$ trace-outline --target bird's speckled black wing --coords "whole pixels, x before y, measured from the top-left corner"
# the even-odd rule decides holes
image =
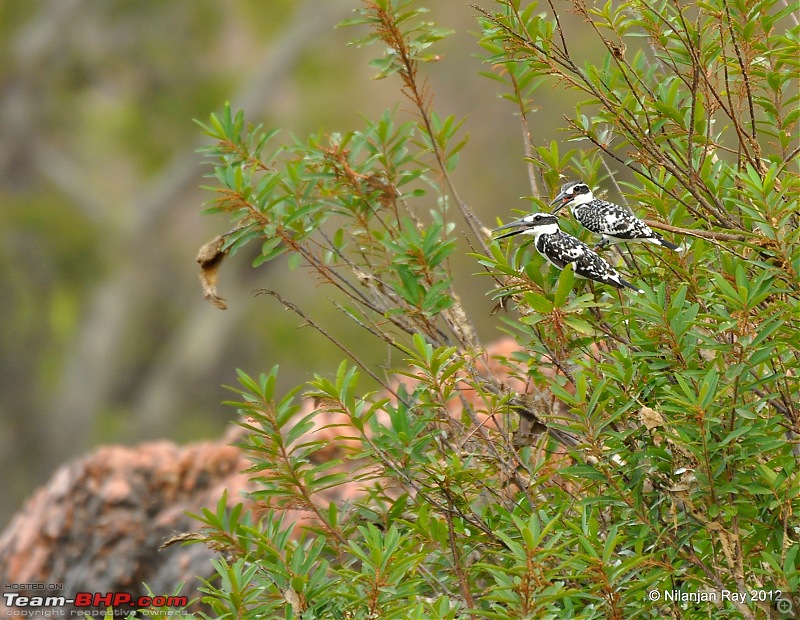
[[[622,279],[620,275],[609,263],[578,239],[561,231],[552,234],[540,235],[536,243],[536,248],[549,262],[561,270],[569,263],[573,263],[575,273],[579,276],[614,286],[620,288],[627,287],[638,292],[640,290]]]
[[[606,235],[622,240],[656,239],[660,237],[646,224],[638,218],[620,206],[606,201],[596,200],[576,207],[574,211],[575,218],[587,229],[599,235]]]
[[[596,199],[588,203],[574,207],[573,213],[576,220],[593,233],[602,236],[605,242],[645,241],[674,250],[679,251],[681,247],[665,239],[658,233],[654,231],[644,222],[621,206],[605,201]]]

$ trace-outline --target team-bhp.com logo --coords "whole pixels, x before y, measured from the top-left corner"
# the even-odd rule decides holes
[[[126,592],[108,592],[104,593],[78,592],[72,597],[68,598],[64,596],[26,596],[13,592],[7,592],[3,594],[5,604],[9,607],[24,608],[61,607],[71,605],[77,608],[94,607],[111,607],[115,608],[124,607],[136,608],[159,607],[185,607],[188,603],[188,596],[135,596]]]

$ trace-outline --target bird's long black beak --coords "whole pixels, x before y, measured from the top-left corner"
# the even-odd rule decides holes
[[[494,240],[498,240],[519,234],[525,231],[529,224],[522,218],[511,222],[493,230],[492,232]],[[509,231],[497,236],[494,236],[497,232]]]
[[[550,212],[553,214],[557,213],[566,203],[566,195],[564,191],[560,191],[557,195],[548,205],[552,207],[555,203],[559,203],[557,207]]]

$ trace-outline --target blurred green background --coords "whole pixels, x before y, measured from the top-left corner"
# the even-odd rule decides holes
[[[195,151],[205,143],[192,119],[204,120],[228,100],[255,122],[284,129],[284,137],[359,129],[364,115],[372,118],[397,105],[403,121],[409,118],[409,106],[399,94],[397,77],[375,82],[368,60],[383,52],[377,48],[358,49],[346,43],[366,32],[334,26],[360,4],[355,0],[196,0],[185,2],[153,0],[7,0],[0,4],[0,99],[0,287],[3,310],[0,326],[0,468],[1,525],[62,462],[104,443],[132,444],[157,437],[182,441],[218,437],[236,412],[220,403],[230,395],[222,386],[235,383],[235,367],[254,374],[280,363],[282,386],[287,389],[312,377],[314,372],[333,373],[343,354],[268,297],[253,297],[251,290],[265,285],[276,289],[324,323],[335,324],[337,336],[365,347],[375,364],[387,359],[379,343],[361,343],[360,334],[324,303],[327,293],[299,268],[295,273],[278,264],[252,270],[246,256],[230,257],[222,267],[219,291],[230,307],[220,312],[202,299],[194,258],[200,245],[230,228],[228,221],[199,215],[211,194],[200,189],[210,168]],[[523,157],[522,134],[513,104],[498,97],[499,85],[477,74],[490,69],[478,57],[476,12],[466,0],[432,0],[431,20],[457,31],[437,48],[444,60],[426,66],[438,114],[464,116],[470,139],[454,177],[461,194],[488,226],[529,204],[519,198],[531,193]],[[479,270],[463,237],[456,283],[486,342],[500,335],[485,294],[489,282],[471,275]],[[555,138],[564,115],[551,89],[542,89],[541,109],[531,115],[531,128],[538,145]]]

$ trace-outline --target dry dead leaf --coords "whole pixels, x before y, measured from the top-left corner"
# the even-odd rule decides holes
[[[165,540],[159,548],[159,550],[163,550],[175,544],[183,544],[189,542],[198,542],[196,541],[204,542],[206,541],[206,537],[199,533],[182,533],[171,537]]]
[[[227,255],[227,251],[222,249],[225,241],[224,236],[218,236],[201,247],[198,253],[196,260],[200,266],[200,273],[199,275],[205,299],[221,310],[228,309],[225,300],[217,295],[216,287],[218,280],[218,271],[223,259]]]
[[[642,407],[639,413],[639,418],[648,430],[652,430],[665,425],[666,421],[662,415],[657,411],[648,407]]]
[[[295,614],[300,615],[304,611],[302,606],[300,597],[294,589],[290,588],[284,591],[284,598],[290,605],[292,609]]]

